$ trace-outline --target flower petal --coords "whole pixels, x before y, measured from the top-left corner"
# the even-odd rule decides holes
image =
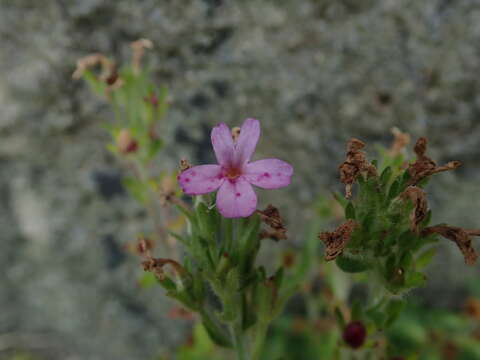
[[[257,197],[251,185],[244,179],[241,177],[234,181],[226,180],[221,186],[217,194],[216,203],[219,211],[225,218],[231,218],[248,217],[255,211],[257,203]]]
[[[247,118],[244,122],[241,128],[239,137],[235,145],[235,164],[239,166],[243,165],[249,161],[254,151],[260,136],[260,124],[258,120],[251,118]]]
[[[247,164],[244,175],[247,181],[254,185],[267,189],[274,189],[284,187],[290,184],[293,171],[293,167],[288,163],[278,159],[265,159],[253,162]]]
[[[211,135],[211,139],[217,160],[220,165],[227,166],[233,162],[234,150],[234,144],[231,132],[228,126],[224,123],[220,123],[212,129]]]
[[[199,195],[208,193],[214,191],[220,187],[224,180],[223,176],[221,174],[221,165],[199,165],[201,166],[196,166],[182,172],[177,179],[184,193],[190,195]]]

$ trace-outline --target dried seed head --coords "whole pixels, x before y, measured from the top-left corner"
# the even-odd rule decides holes
[[[414,207],[410,215],[410,227],[411,231],[417,234],[419,233],[419,225],[425,218],[427,214],[428,210],[428,206],[426,197],[426,193],[421,188],[414,186],[409,186],[400,196],[403,200],[407,199],[411,200],[414,205]]]
[[[480,230],[469,230],[458,227],[451,226],[447,225],[435,225],[437,226],[428,227],[423,230],[422,233],[423,236],[427,236],[435,233],[440,235],[445,238],[455,242],[462,253],[464,257],[466,264],[470,265],[474,265],[478,256],[474,248],[473,248],[471,236],[480,236]]]
[[[328,261],[333,260],[340,255],[341,255],[344,249],[350,240],[353,232],[358,225],[355,221],[350,219],[343,224],[338,227],[334,232],[323,232],[319,234],[319,238],[325,245],[325,260]]]
[[[341,182],[345,184],[346,194],[346,198],[351,198],[352,194],[352,187],[357,177],[363,172],[367,174],[367,176],[376,176],[377,172],[375,167],[367,161],[366,154],[362,149],[365,147],[365,143],[352,137],[347,146],[347,156],[346,161],[339,166]]]
[[[415,185],[423,179],[433,174],[454,169],[461,166],[461,162],[457,161],[452,161],[443,166],[437,166],[435,162],[431,159],[425,155],[427,148],[427,139],[424,137],[420,137],[417,141],[414,148],[417,158],[415,162],[409,165],[408,170],[410,176],[409,185]]]

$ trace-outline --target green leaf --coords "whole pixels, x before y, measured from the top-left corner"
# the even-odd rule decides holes
[[[385,327],[390,327],[400,315],[401,313],[404,309],[406,305],[404,301],[400,300],[391,300],[387,305],[385,310],[386,318],[385,323]]]
[[[146,200],[146,185],[145,185],[140,181],[135,178],[131,177],[127,177],[122,180],[124,186],[135,199],[142,204],[144,204]]]
[[[412,271],[414,272],[409,272],[406,277],[405,286],[405,287],[410,288],[415,288],[424,286],[426,282],[426,277],[423,273]]]
[[[145,272],[141,277],[139,283],[141,287],[146,288],[152,287],[154,285],[158,284],[158,281],[154,274],[150,272]]]
[[[215,322],[206,311],[202,311],[201,314],[202,319],[202,323],[210,338],[214,343],[222,347],[232,348],[232,344],[229,337],[228,338],[228,333]]]
[[[388,167],[384,169],[380,176],[380,182],[382,186],[386,186],[388,183],[393,174],[393,172],[390,166],[388,166]]]
[[[344,318],[343,314],[339,308],[340,307],[335,307],[334,313],[340,328],[344,328],[346,326],[346,322]]]
[[[399,195],[401,190],[400,185],[401,187],[401,181],[399,177],[397,177],[394,181],[390,187],[388,194],[388,199],[391,200],[398,196]]]
[[[159,151],[163,148],[163,140],[161,139],[154,139],[149,142],[147,156],[147,160],[149,160],[156,156]]]
[[[350,219],[355,220],[355,209],[352,203],[353,202],[348,202],[348,204],[345,209],[345,216],[347,220]]]
[[[339,268],[343,271],[349,273],[357,273],[362,272],[368,270],[371,266],[367,261],[363,260],[349,258],[345,256],[341,255],[336,258],[336,263]]]
[[[415,263],[417,268],[421,269],[425,267],[430,263],[437,252],[437,248],[430,248],[418,256]]]

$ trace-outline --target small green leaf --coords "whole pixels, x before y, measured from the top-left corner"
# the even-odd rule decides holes
[[[343,314],[339,308],[340,307],[335,307],[334,313],[340,328],[344,328],[346,326],[346,322],[344,318]]]
[[[437,252],[436,248],[430,248],[419,255],[415,263],[416,263],[416,268],[421,269],[425,267],[430,263]]]
[[[345,209],[345,216],[347,220],[350,219],[354,220],[355,218],[355,209],[352,203],[353,202],[348,202],[348,204]]]
[[[385,312],[386,314],[385,327],[390,327],[395,321],[399,316],[405,307],[405,302],[401,300],[391,300],[386,307]]]
[[[345,256],[341,255],[336,258],[336,263],[339,268],[343,271],[349,273],[357,273],[362,272],[368,270],[371,266],[367,261],[363,260],[349,258]]]
[[[158,281],[154,274],[150,272],[145,272],[141,277],[139,283],[141,287],[146,288],[152,287],[153,285],[158,284]]]
[[[407,275],[405,283],[405,287],[410,288],[415,288],[424,286],[426,282],[426,277],[423,273],[419,272],[409,272]]]
[[[388,194],[388,199],[391,200],[398,196],[401,190],[400,188],[401,184],[400,183],[401,181],[399,177],[397,177],[390,187]]]
[[[390,166],[388,166],[388,167],[384,169],[380,176],[380,182],[382,186],[386,186],[388,183],[390,179],[393,174],[392,170]]]

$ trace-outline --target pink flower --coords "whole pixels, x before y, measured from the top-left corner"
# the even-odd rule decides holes
[[[249,162],[260,136],[260,122],[255,119],[248,119],[243,123],[238,139],[234,141],[230,130],[226,124],[221,123],[212,129],[211,139],[218,164],[201,165],[193,167],[181,173],[178,179],[184,193],[191,195],[199,195],[209,193],[218,190],[216,204],[219,211],[226,218],[248,217],[255,211],[257,204],[257,197],[251,185],[267,189],[275,189],[284,187],[290,184],[293,168],[290,164],[278,159],[266,159]]]

